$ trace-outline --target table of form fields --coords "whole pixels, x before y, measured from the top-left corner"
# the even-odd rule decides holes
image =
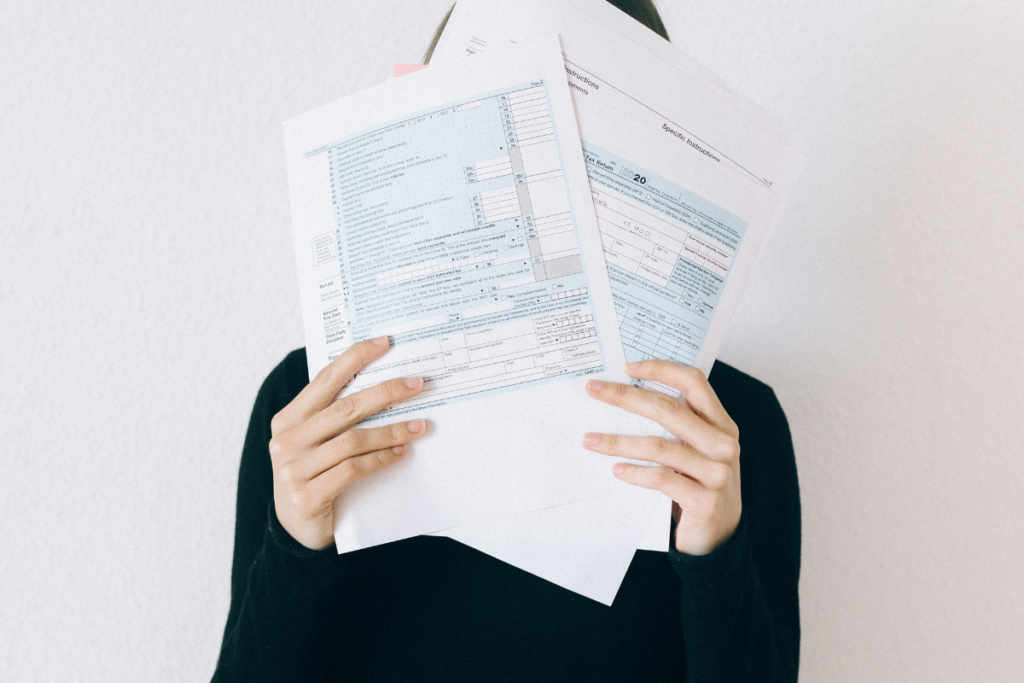
[[[656,358],[692,365],[697,358],[747,226],[744,221],[683,188],[598,147],[584,142],[584,152],[627,362]],[[637,381],[633,383],[675,396],[679,392],[660,383]]]
[[[382,361],[361,373],[353,383],[354,389],[397,375],[419,375],[425,378],[425,391],[400,409],[603,370],[603,359],[591,308],[590,287],[580,254],[579,241],[545,83],[539,81],[422,113],[309,152],[326,155],[336,229],[338,273],[320,284],[325,340],[332,359],[353,341],[383,333],[391,335],[394,348]]]

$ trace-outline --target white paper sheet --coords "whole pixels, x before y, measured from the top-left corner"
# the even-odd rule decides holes
[[[397,376],[420,375],[427,379],[424,396],[376,417],[368,427],[418,417],[428,419],[429,432],[402,462],[349,488],[335,503],[335,537],[340,553],[472,522],[615,493],[632,494],[608,473],[609,461],[581,448],[582,433],[610,425],[627,433],[641,433],[641,420],[587,398],[583,386],[588,377],[624,381],[623,354],[616,337],[614,311],[557,37],[531,45],[389,81],[286,122],[285,132],[296,248],[311,377],[353,341],[383,333],[394,336],[394,349],[361,372],[346,391]]]
[[[440,533],[520,568],[606,605],[611,605],[630,564],[639,539],[644,534],[653,510],[659,499],[669,500],[658,493],[635,488],[625,494],[587,500],[542,511],[498,518],[485,523],[467,525]]]
[[[735,106],[745,108],[748,114],[790,146],[798,147],[792,133],[771,115],[743,94],[735,90],[716,74],[684,52],[681,45],[667,41],[641,23],[634,20],[606,0],[562,0],[627,39],[656,54],[689,73],[691,77],[722,97],[731,100]]]
[[[690,363],[709,373],[730,317],[760,248],[796,178],[803,159],[769,115],[731,91],[705,69],[629,17],[600,0],[510,0],[502,2],[460,0],[431,59],[433,64],[443,64],[502,45],[531,42],[539,33],[560,33],[584,148],[594,147],[596,160],[590,170],[600,219],[605,196],[614,201],[603,222],[611,224],[614,211],[627,220],[654,224],[664,234],[677,238],[694,226],[673,207],[658,207],[638,181],[657,177],[664,192],[672,187],[690,208],[707,208],[728,234],[713,244],[724,256],[715,266],[726,268],[712,306],[702,311],[709,320],[697,350],[681,359],[677,345],[646,344],[644,319],[628,309],[627,295],[616,302],[627,346],[627,358],[660,357]],[[500,538],[489,538],[478,523],[471,529],[448,530],[444,533],[519,566],[544,563],[536,558],[550,548],[554,536],[543,533],[601,511],[599,506],[580,503],[523,515],[502,527]],[[550,570],[541,576],[584,594],[599,594],[635,548],[661,550],[668,548],[670,500],[661,496],[644,536],[629,545],[624,534],[616,536],[602,556],[565,552],[566,562],[588,563],[595,571],[583,568]],[[640,261],[636,271],[650,263],[639,283],[654,282],[654,294],[663,294],[672,270],[658,283],[659,262],[674,256],[663,244],[649,245],[621,234],[621,224],[603,231],[610,262]],[[580,534],[562,538],[580,548],[597,546],[600,540]],[[599,520],[585,528],[595,531],[614,522],[610,515],[604,526]],[[602,565],[608,572],[599,580],[594,577]],[[613,187],[616,176],[625,181],[620,189]],[[616,163],[609,170],[603,166],[609,159]],[[690,303],[704,304],[700,295]],[[649,387],[672,393],[668,387]],[[638,249],[648,255],[636,259]],[[640,214],[649,210],[650,221]]]

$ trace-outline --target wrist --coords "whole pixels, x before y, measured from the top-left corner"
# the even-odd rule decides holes
[[[275,505],[272,501],[268,509],[268,529],[270,537],[276,547],[289,554],[297,557],[310,558],[330,557],[338,555],[335,545],[329,542],[325,547],[318,549],[312,549],[303,544],[288,532],[281,523],[277,514]]]
[[[680,562],[685,566],[698,567],[713,566],[725,561],[737,552],[737,548],[741,545],[746,535],[746,514],[742,514],[732,532],[724,536],[714,543],[707,543],[703,549],[696,544],[684,544],[681,548],[677,538],[678,528],[677,521],[673,518],[671,522],[671,532],[670,555],[674,561]]]

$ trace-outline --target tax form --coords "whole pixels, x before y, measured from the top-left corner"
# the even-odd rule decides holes
[[[424,376],[425,389],[418,397],[370,418],[370,426],[418,417],[428,419],[430,430],[400,463],[351,487],[335,503],[335,539],[341,553],[504,514],[512,514],[618,492],[639,501],[643,497],[608,475],[608,464],[580,447],[581,433],[609,423],[629,433],[641,433],[641,420],[587,398],[582,387],[588,377],[624,379],[613,304],[557,37],[501,52],[474,64],[455,64],[390,81],[298,117],[285,124],[294,232],[311,377],[353,342],[383,334],[391,336],[393,350],[358,374],[343,393],[347,394],[396,376]],[[620,523],[642,529],[653,502],[643,511]]]
[[[688,365],[696,365],[738,248],[748,227],[746,222],[671,181],[593,144],[583,147],[617,310],[621,339],[628,362],[657,358]],[[675,396],[679,391],[656,382],[635,380],[631,383]]]
[[[360,373],[345,391],[349,394],[394,376],[424,375],[426,389],[418,396],[368,419],[375,420],[520,385],[557,381],[564,375],[582,377],[604,369],[587,275],[584,271],[576,225],[568,196],[545,84],[536,82],[484,94],[472,101],[413,116],[325,148],[334,201],[341,272],[320,285],[321,299],[339,302],[323,314],[328,359],[333,359],[352,340],[390,334],[396,350]],[[440,176],[438,166],[460,171]]]
[[[626,359],[663,358],[694,365],[709,373],[729,319],[765,237],[795,181],[803,159],[766,114],[733,93],[679,51],[602,0],[510,0],[500,3],[460,0],[433,55],[434,64],[442,64],[508,44],[525,43],[542,33],[558,32],[562,39],[566,77],[572,89]],[[505,522],[498,532],[477,524],[444,532],[450,536],[578,592],[609,604],[635,549],[667,550],[671,501],[663,497],[645,535],[579,533],[578,520],[606,519],[590,528],[613,525],[615,504],[587,501],[520,516],[517,523]],[[581,551],[567,556],[581,565],[568,570],[558,566],[545,553],[555,537]],[[634,383],[676,396],[677,390],[651,383]]]

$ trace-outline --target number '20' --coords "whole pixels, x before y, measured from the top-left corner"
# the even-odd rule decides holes
[[[634,179],[633,177],[634,182],[637,182],[642,185],[646,183],[647,179],[639,174],[634,174]]]

